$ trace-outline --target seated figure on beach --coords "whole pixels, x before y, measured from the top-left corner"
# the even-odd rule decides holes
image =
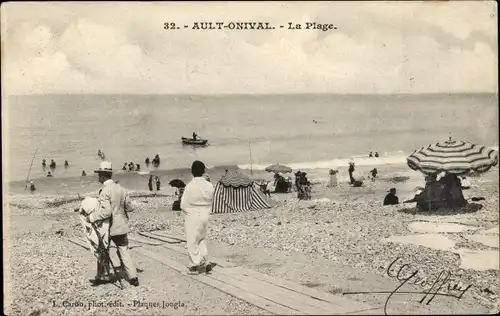
[[[327,186],[330,187],[334,187],[338,185],[338,180],[337,178],[338,170],[334,169],[331,169],[329,172],[329,178],[330,176],[329,182]]]
[[[459,178],[456,175],[447,173],[444,177],[440,179],[444,186],[444,191],[443,189],[444,196],[443,196],[447,203],[448,207],[452,208],[465,206],[467,203],[463,195]]]
[[[412,200],[407,201],[403,202],[406,203],[417,202],[417,209],[429,211],[436,210],[442,207],[453,207],[453,203],[449,204],[451,191],[448,186],[447,179],[442,178],[437,182],[437,175],[433,174],[425,177],[426,183],[425,187],[422,192],[416,195]],[[465,199],[462,201],[466,203]]]
[[[86,176],[86,171],[84,170],[82,170],[82,175],[81,173],[82,176]]]
[[[52,175],[50,171],[47,173],[47,177],[52,177]]]
[[[373,153],[371,151],[369,154],[369,157],[373,157]]]
[[[376,159],[377,158],[379,157],[379,153],[377,151],[375,154]]]
[[[383,205],[395,205],[399,204],[399,199],[396,195],[396,190],[395,188],[391,188],[389,192],[384,199]]]
[[[308,174],[305,172],[301,172],[299,180],[298,193],[297,197],[301,200],[310,200],[311,198],[311,194],[310,183],[306,176]]]
[[[365,181],[365,177],[363,176],[358,172],[353,172],[350,176],[352,183],[350,184],[354,187],[361,187],[363,184],[364,179]]]

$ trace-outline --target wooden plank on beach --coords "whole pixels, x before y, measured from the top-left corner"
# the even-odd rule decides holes
[[[186,239],[171,235],[168,234],[164,231],[150,231],[149,233],[163,237],[171,239],[175,241],[186,242]]]
[[[321,307],[315,306],[309,301],[302,299],[301,300],[297,299],[298,295],[293,295],[294,292],[281,288],[247,277],[245,278],[238,274],[234,275],[224,273],[229,269],[218,269],[220,270],[215,270],[208,276],[215,279],[235,286],[250,293],[271,301],[277,304],[283,305],[298,311],[302,314],[317,315],[326,315],[330,314],[335,310],[337,306],[328,304]]]
[[[71,242],[82,247],[87,250],[90,250],[90,248],[86,242],[82,240],[75,238],[68,237],[67,239]]]
[[[134,241],[145,244],[150,245],[156,246],[164,244],[162,243],[164,242],[157,241],[149,238],[145,238],[141,236],[136,235],[132,235],[128,234],[128,239]]]
[[[169,243],[181,243],[181,241],[177,240],[173,240],[169,238],[162,237],[157,235],[154,235],[148,232],[138,232],[138,234],[146,237],[162,241]]]
[[[184,246],[173,244],[163,243],[162,245],[163,247],[174,251],[187,256],[187,250]],[[209,258],[211,262],[215,263],[219,266],[226,268],[227,267],[233,267],[238,266],[235,264],[216,257],[214,256],[210,256]]]
[[[186,266],[178,262],[169,259],[159,254],[151,252],[145,249],[136,249],[133,251],[155,260],[174,269],[181,273],[198,281],[218,289],[221,291],[246,301],[274,314],[285,315],[289,315],[302,314],[296,310],[271,301],[254,294],[248,292],[238,287],[220,280],[220,278],[214,278],[213,275],[188,275],[186,272]]]
[[[261,280],[241,274],[237,268],[230,268],[228,269],[221,269],[217,271],[235,279],[233,282],[242,282],[247,290],[257,295],[263,295],[267,298],[281,304],[289,306],[309,314],[330,314],[333,310],[337,311],[339,307],[335,304],[322,300],[315,299],[308,295],[277,286]]]
[[[270,285],[278,286],[292,291],[310,296],[313,299],[325,301],[333,304],[339,307],[346,307],[350,310],[345,310],[344,312],[366,309],[367,310],[371,309],[372,307],[366,304],[354,301],[338,295],[334,295],[301,285],[282,278],[273,277],[256,271],[240,267],[236,267],[230,271],[228,269],[228,273],[237,273],[255,278],[266,282]],[[339,310],[335,312],[337,313],[343,312]]]

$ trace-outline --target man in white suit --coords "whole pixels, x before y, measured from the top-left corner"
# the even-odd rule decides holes
[[[99,175],[99,182],[103,184],[103,187],[99,193],[98,201],[99,203],[99,209],[91,214],[87,217],[88,221],[92,223],[109,218],[111,222],[109,235],[111,240],[115,243],[120,260],[123,268],[131,285],[138,286],[139,284],[135,265],[131,257],[130,251],[128,247],[128,240],[127,235],[130,230],[128,224],[129,220],[127,212],[133,211],[132,205],[127,199],[126,191],[123,187],[112,180],[112,162],[104,161],[100,163],[100,169],[93,171]],[[104,283],[99,278],[90,281],[95,284]]]

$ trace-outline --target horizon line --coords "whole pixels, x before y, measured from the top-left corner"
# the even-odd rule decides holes
[[[7,94],[6,97],[35,96],[77,96],[84,95],[107,96],[123,95],[134,96],[150,96],[154,95],[163,96],[297,96],[320,95],[327,96],[325,95],[338,96],[395,96],[402,95],[406,96],[431,95],[498,95],[498,92],[433,92],[411,93],[333,93],[323,92],[317,93],[313,92],[301,93],[122,93],[116,92],[118,93],[51,93],[13,94]]]

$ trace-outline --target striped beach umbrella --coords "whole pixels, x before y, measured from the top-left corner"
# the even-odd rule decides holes
[[[283,165],[279,164],[275,164],[265,168],[265,169],[267,172],[284,173],[288,173],[292,172],[292,169],[290,167]]]
[[[426,146],[414,151],[407,159],[408,166],[413,170],[418,170],[425,174],[429,175],[444,172],[459,175],[467,174],[472,171],[479,173],[485,172],[498,163],[498,152],[493,149],[463,141],[455,141],[450,138],[448,141],[440,142]]]

